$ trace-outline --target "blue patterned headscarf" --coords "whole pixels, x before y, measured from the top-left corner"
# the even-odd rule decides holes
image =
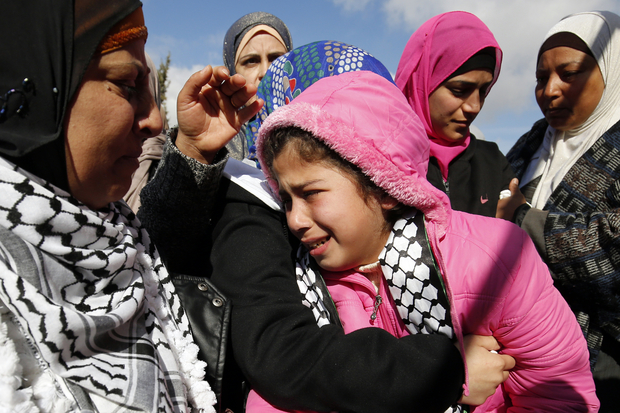
[[[297,48],[281,56],[272,63],[258,86],[257,96],[265,101],[265,105],[252,121],[248,122],[245,127],[246,137],[249,150],[249,158],[253,160],[258,164],[255,143],[259,128],[270,113],[279,107],[286,105],[310,86],[322,78],[336,75],[346,72],[365,70],[374,72],[393,82],[391,74],[383,64],[367,52],[354,46],[335,41],[318,41]]]

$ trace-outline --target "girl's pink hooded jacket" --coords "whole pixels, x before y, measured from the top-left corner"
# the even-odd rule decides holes
[[[493,335],[502,346],[501,352],[516,358],[516,365],[507,381],[476,412],[532,411],[541,412],[597,412],[599,404],[589,366],[586,342],[573,313],[554,286],[549,272],[526,233],[508,221],[451,211],[446,195],[436,189],[425,179],[429,153],[429,142],[423,126],[398,88],[387,80],[373,73],[361,71],[343,74],[318,81],[288,105],[280,108],[270,115],[260,131],[257,146],[261,164],[266,165],[261,155],[264,143],[275,129],[295,125],[312,133],[358,167],[391,196],[423,212],[429,242],[447,289],[454,332],[459,341],[467,334]],[[277,189],[277,184],[265,170],[271,185]]]

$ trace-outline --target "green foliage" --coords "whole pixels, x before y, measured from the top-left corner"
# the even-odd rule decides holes
[[[167,89],[171,81],[168,78],[168,72],[171,60],[169,51],[165,61],[161,61],[158,70],[157,69],[160,88],[160,96],[161,100],[162,116],[164,119],[165,125],[168,125],[168,114],[166,105],[167,99]]]

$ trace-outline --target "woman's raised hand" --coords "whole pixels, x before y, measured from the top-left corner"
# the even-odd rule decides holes
[[[230,76],[228,70],[222,66],[213,68],[210,65],[190,77],[179,94],[177,102],[177,115],[179,126],[176,145],[183,153],[203,163],[211,163],[220,149],[225,146],[228,141],[233,138],[245,122],[252,118],[260,109],[264,102],[254,96],[257,90],[256,86],[247,84],[244,77],[237,74]]]

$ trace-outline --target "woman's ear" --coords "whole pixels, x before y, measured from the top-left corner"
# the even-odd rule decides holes
[[[384,195],[380,202],[382,209],[387,211],[392,209],[398,205],[399,201],[398,201],[394,198],[388,195]]]

